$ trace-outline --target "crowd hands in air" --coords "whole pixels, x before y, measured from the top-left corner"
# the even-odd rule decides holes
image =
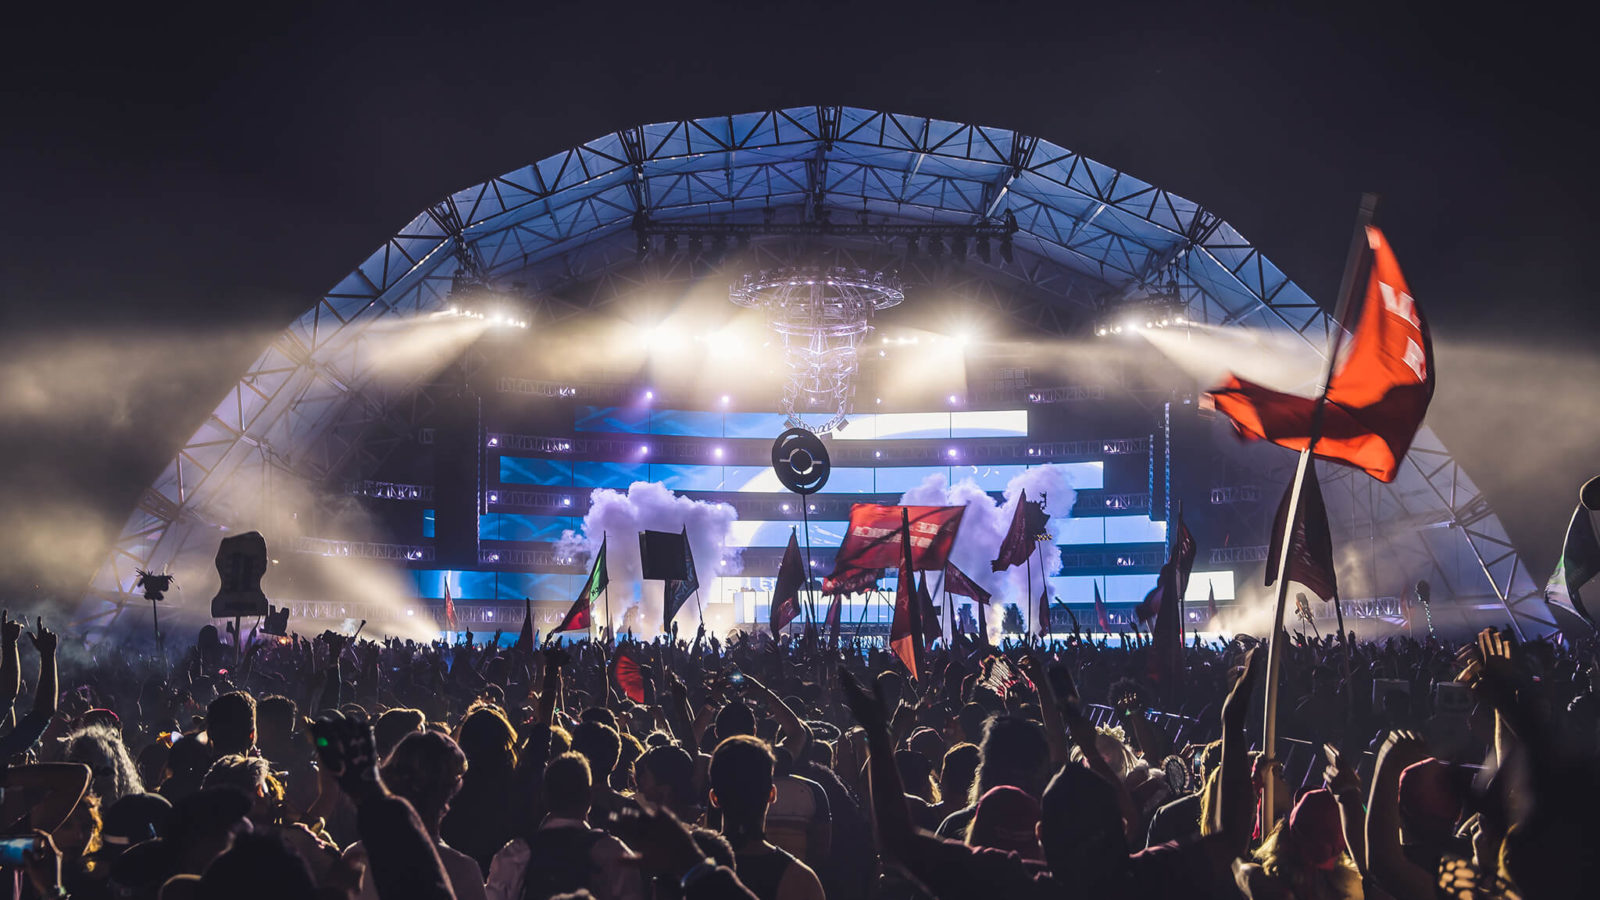
[[[221,633],[212,627],[166,659],[76,638],[63,642],[59,681],[55,632],[4,618],[1,814],[7,849],[0,897],[465,900],[692,898],[1252,898],[1595,897],[1599,893],[1595,649],[1542,641],[1518,644],[1493,629],[1457,647],[1435,640],[1289,639],[1280,678],[1278,760],[1259,754],[1267,649],[1250,636],[1187,646],[1177,684],[1149,681],[1150,641],[1138,636],[929,649],[915,679],[895,657],[848,637],[837,650],[812,637],[583,642],[560,647],[467,639],[454,643]],[[24,668],[35,674],[32,709],[16,712]],[[1317,761],[1287,763],[1286,745],[1315,748]]]

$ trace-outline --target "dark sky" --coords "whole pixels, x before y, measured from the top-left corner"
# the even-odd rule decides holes
[[[44,501],[79,502],[118,520],[254,353],[250,343],[282,327],[415,213],[444,194],[628,124],[800,104],[839,103],[1008,127],[1039,135],[1193,199],[1222,214],[1316,298],[1333,295],[1359,192],[1380,191],[1384,224],[1440,342],[1440,392],[1430,421],[1503,511],[1526,554],[1548,567],[1578,480],[1595,471],[1594,321],[1581,262],[1595,247],[1591,54],[1579,29],[1528,6],[1485,15],[1469,4],[1414,11],[1387,4],[1295,13],[1278,4],[932,3],[763,4],[745,3],[523,3],[497,10],[475,4],[212,4],[181,12],[129,7],[103,11],[58,4],[54,20],[9,24],[0,159],[7,213],[0,253],[0,317],[12,361],[82,337],[143,342],[168,363],[154,381],[119,379],[116,363],[90,373],[142,391],[107,414],[90,398],[75,421],[11,417],[4,497],[7,537]]]

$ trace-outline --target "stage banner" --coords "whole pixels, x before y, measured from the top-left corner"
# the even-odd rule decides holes
[[[837,553],[833,577],[840,578],[853,570],[896,568],[899,564],[902,510],[908,518],[913,570],[944,569],[965,511],[965,506],[903,506],[872,504],[855,504],[852,508],[848,530]]]

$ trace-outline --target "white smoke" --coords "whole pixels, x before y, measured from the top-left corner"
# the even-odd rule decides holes
[[[687,529],[703,600],[710,593],[715,577],[738,573],[738,549],[727,546],[737,512],[730,504],[695,500],[679,496],[656,482],[635,482],[625,493],[599,488],[591,493],[591,505],[579,532],[565,531],[557,546],[558,554],[591,561],[606,537],[612,624],[618,629],[628,611],[637,606],[636,633],[647,638],[660,632],[663,582],[644,582],[637,534],[645,530],[676,532]],[[692,631],[700,622],[692,599],[677,615],[680,630]],[[607,614],[603,607],[594,612],[603,622]]]
[[[1058,570],[1062,557],[1055,541],[1041,542],[1032,562],[1030,590],[1030,566],[1019,566],[995,573],[990,565],[1008,530],[1023,490],[1032,501],[1046,500],[1046,510],[1053,520],[1068,518],[1076,496],[1066,467],[1054,465],[1030,467],[1006,484],[1003,503],[997,503],[970,477],[950,486],[944,475],[934,474],[901,497],[901,505],[925,505],[966,506],[960,529],[951,551],[950,562],[993,595],[990,607],[985,613],[991,640],[997,640],[1005,605],[1015,603],[1024,613],[1025,620],[1045,576]]]

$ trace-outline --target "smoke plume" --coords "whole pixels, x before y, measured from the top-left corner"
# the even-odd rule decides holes
[[[648,637],[659,633],[662,614],[662,581],[644,582],[637,536],[643,530],[678,532],[686,528],[703,597],[711,591],[714,578],[738,572],[737,549],[726,546],[737,512],[730,504],[699,501],[677,495],[656,482],[635,482],[625,493],[599,488],[591,493],[591,504],[579,532],[565,531],[557,546],[558,553],[591,561],[606,538],[612,625],[618,630],[630,610],[638,610],[628,621],[638,635]],[[680,630],[693,630],[700,622],[692,600],[677,615]],[[606,619],[606,609],[595,610],[597,618]]]

